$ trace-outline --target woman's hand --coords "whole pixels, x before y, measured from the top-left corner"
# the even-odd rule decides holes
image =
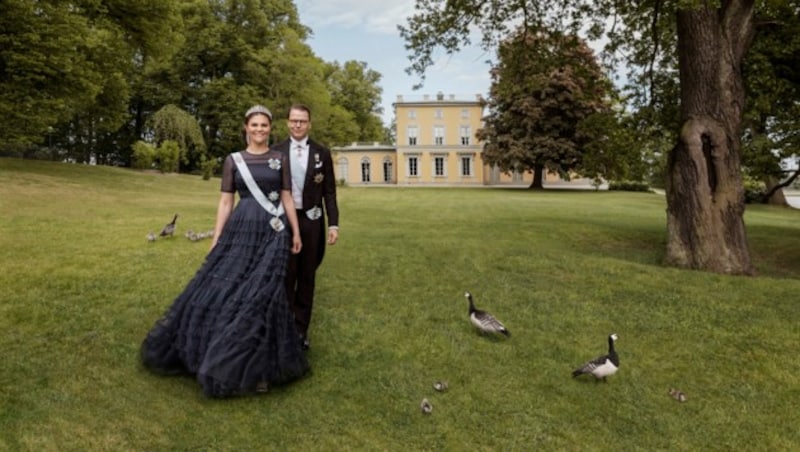
[[[299,234],[293,234],[291,250],[292,254],[299,254],[302,248],[302,242]]]

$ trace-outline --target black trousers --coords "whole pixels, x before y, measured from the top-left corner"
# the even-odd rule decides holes
[[[304,210],[297,210],[297,214],[302,243],[302,250],[298,255],[290,254],[286,278],[286,285],[289,304],[295,318],[295,323],[299,334],[307,337],[311,318],[314,296],[316,271],[321,262],[324,251],[325,241],[324,227],[325,223],[323,219],[309,220]]]

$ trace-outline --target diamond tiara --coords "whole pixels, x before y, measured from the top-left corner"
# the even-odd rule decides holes
[[[249,118],[255,114],[265,114],[272,122],[273,116],[269,109],[262,105],[256,105],[247,110],[245,115],[245,119]]]

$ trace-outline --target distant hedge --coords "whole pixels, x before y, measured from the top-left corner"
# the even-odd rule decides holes
[[[616,181],[609,183],[609,190],[625,191],[640,192],[649,192],[650,188],[648,184],[643,182],[627,181]]]

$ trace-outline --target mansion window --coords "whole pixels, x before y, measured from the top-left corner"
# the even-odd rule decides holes
[[[416,119],[416,110],[413,109],[409,109],[408,112],[408,118],[411,119]]]
[[[442,126],[435,126],[434,129],[434,144],[439,146],[444,144],[444,127]]]
[[[471,127],[469,126],[460,126],[460,137],[461,145],[465,145],[466,146],[470,144],[471,131]]]
[[[460,159],[461,165],[460,169],[461,171],[461,176],[465,177],[469,177],[473,176],[473,160],[472,156],[462,155]]]
[[[348,160],[345,158],[341,158],[337,161],[338,167],[339,180],[347,182],[348,180]]]
[[[412,126],[407,128],[408,144],[410,146],[416,146],[417,144],[417,136],[418,130],[416,126]]]
[[[461,110],[461,118],[464,119],[468,119],[469,117],[469,109],[465,108]]]
[[[446,176],[446,158],[443,156],[435,156],[433,161],[434,165],[434,177],[442,177]]]
[[[370,174],[370,163],[369,159],[365,158],[361,160],[361,181],[367,183],[371,181]]]
[[[383,182],[393,182],[393,165],[391,159],[387,157],[383,162]]]
[[[436,119],[442,119],[443,117],[443,110],[438,108],[437,108],[434,115]]]
[[[419,175],[418,170],[418,157],[414,156],[409,156],[407,161],[408,163],[408,176],[415,177]]]

